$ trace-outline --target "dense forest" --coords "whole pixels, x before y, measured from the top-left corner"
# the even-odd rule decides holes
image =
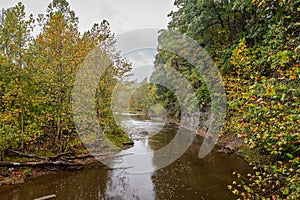
[[[242,141],[240,151],[253,167],[253,172],[246,175],[237,172],[233,174],[235,181],[227,187],[240,199],[300,199],[300,76],[300,0],[294,0],[175,0],[174,4],[178,9],[169,14],[171,20],[168,26],[169,30],[179,32],[192,38],[204,47],[211,57],[221,73],[227,98],[227,107],[226,122],[221,134],[224,138],[229,137]],[[100,22],[84,33],[78,31],[78,19],[66,0],[54,0],[48,7],[45,14],[40,14],[37,19],[26,15],[24,5],[20,3],[10,9],[3,9],[0,13],[0,145],[1,160],[10,160],[11,150],[45,156],[50,156],[72,150],[78,153],[85,150],[77,135],[72,112],[72,91],[76,74],[89,53],[97,47],[108,53],[111,59],[111,64],[100,78],[95,99],[98,119],[106,134],[119,145],[130,140],[115,123],[110,105],[115,83],[131,70],[132,66],[115,51],[116,40],[106,20]],[[195,90],[200,109],[206,109],[211,106],[212,101],[203,77],[197,68],[179,55],[158,49],[155,62],[155,69],[159,69],[162,65],[175,69],[191,83]],[[159,85],[151,85],[136,91],[131,101],[131,110],[146,112],[153,102],[158,102],[165,106],[169,118],[180,120],[180,106],[176,97],[172,92]],[[41,31],[36,35],[34,30],[38,26]],[[162,30],[159,37],[163,38],[166,31]],[[143,95],[145,91],[149,91],[148,96]]]
[[[104,131],[108,134],[112,132],[125,141],[130,139],[116,127],[110,109],[110,98],[114,83],[117,79],[130,70],[131,66],[114,51],[116,42],[113,34],[110,30],[109,23],[105,20],[95,25],[88,31],[82,34],[78,30],[78,19],[66,0],[50,2],[45,14],[39,14],[37,19],[26,15],[24,5],[20,3],[13,7],[1,10],[0,29],[1,52],[0,61],[0,122],[1,161],[9,154],[8,149],[12,149],[41,154],[50,154],[68,151],[73,148],[84,150],[77,136],[72,113],[72,89],[74,85],[75,76],[88,54],[97,47],[108,53],[111,59],[111,64],[99,79],[99,84],[95,98],[95,102],[99,124],[107,127]],[[35,28],[41,29],[37,36],[34,31]],[[103,84],[107,81],[111,84]]]
[[[225,87],[228,104],[226,123],[222,133],[223,136],[233,136],[242,139],[248,150],[244,149],[245,156],[253,167],[254,172],[245,176],[235,172],[236,180],[228,188],[241,199],[299,199],[300,189],[300,139],[299,135],[300,129],[300,65],[299,61],[300,55],[300,0],[266,0],[262,1],[250,0],[221,1],[209,0],[175,0],[178,11],[172,11],[169,15],[172,19],[168,26],[169,30],[177,31],[192,38],[202,45],[209,53],[221,72]],[[198,101],[203,108],[211,102],[205,82],[197,69],[191,63],[177,55],[161,49],[156,57],[156,68],[160,68],[162,64],[176,69],[188,79],[196,90]],[[162,87],[157,87],[157,96],[170,110],[169,114],[175,118],[180,118],[179,107],[173,94]],[[163,37],[163,30],[160,37]],[[182,51],[186,50],[182,46]]]

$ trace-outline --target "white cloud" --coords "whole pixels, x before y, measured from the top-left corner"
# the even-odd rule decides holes
[[[86,0],[82,1],[76,0],[70,0],[69,2],[72,8],[76,13],[80,20],[79,29],[81,31],[85,31],[91,28],[94,23],[98,23],[105,19],[109,21],[113,32],[118,33],[140,28],[146,28],[150,27],[155,28],[166,28],[167,24],[169,20],[167,16],[173,8],[173,0]],[[41,0],[37,1],[27,0],[22,0],[23,4],[25,5],[27,14],[32,13],[35,17],[39,13],[45,13],[47,6],[52,0]],[[21,0],[1,0],[0,5],[1,8],[6,8],[14,6],[14,5]]]
[[[92,27],[94,23],[99,23],[104,19],[109,21],[112,31],[122,38],[123,43],[118,43],[118,50],[122,50],[123,54],[126,52],[130,54],[126,56],[133,65],[132,76],[140,81],[150,76],[153,70],[153,63],[157,45],[157,30],[160,29],[166,28],[169,20],[167,16],[171,11],[175,9],[173,5],[174,0],[86,0],[82,1],[76,0],[69,0],[71,8],[79,18],[79,30],[83,32],[88,30]],[[22,0],[21,1],[25,6],[27,15],[32,14],[36,17],[40,13],[45,13],[48,5],[53,0],[41,0],[37,1],[27,0]],[[20,0],[0,0],[0,8],[7,8],[16,5]],[[125,32],[144,28],[155,28],[152,30],[142,30],[132,33],[119,34]],[[127,52],[144,46],[146,49],[135,51],[137,52]],[[148,46],[152,48],[152,50],[147,50]]]

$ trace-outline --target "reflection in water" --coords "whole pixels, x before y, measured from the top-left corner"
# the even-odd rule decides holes
[[[208,156],[203,159],[199,159],[198,155],[202,140],[200,137],[196,137],[191,146],[180,158],[170,165],[152,173],[140,173],[142,174],[130,173],[135,169],[146,167],[151,171],[155,167],[153,157],[155,151],[167,145],[174,137],[178,128],[172,125],[163,125],[162,122],[153,122],[148,119],[139,120],[136,118],[129,118],[124,121],[130,135],[135,139],[135,145],[131,148],[120,152],[121,155],[129,154],[142,155],[148,155],[142,160],[132,160],[131,155],[123,156],[116,160],[111,164],[113,168],[121,168],[110,171],[103,170],[103,168],[95,169],[87,169],[82,171],[58,173],[37,178],[20,186],[6,186],[0,188],[0,200],[31,200],[35,198],[51,194],[56,194],[58,200],[74,200],[118,199],[123,200],[140,199],[144,200],[151,199],[187,199],[191,200],[236,199],[225,186],[232,182],[232,172],[237,170],[243,173],[247,173],[249,169],[248,164],[235,155],[224,155],[213,151]],[[144,131],[148,131],[149,135],[139,134]],[[159,134],[158,132],[163,127]]]
[[[118,171],[113,171],[110,175],[110,179],[107,183],[106,193],[106,197],[116,199],[150,199],[156,199],[155,196],[154,187],[152,179],[152,175],[151,173],[139,174],[129,174],[123,171],[122,172]]]
[[[149,144],[149,140],[148,138],[154,135],[161,130],[163,126],[163,122],[153,122],[145,118],[142,121],[141,118],[124,116],[121,121],[122,125],[126,130],[127,133],[133,138],[134,142],[134,146],[130,148],[119,153],[119,155],[127,155],[120,158],[121,159],[116,159],[110,167],[115,168],[119,168],[122,170],[116,170],[112,171],[110,175],[110,179],[107,184],[107,192],[106,196],[115,199],[156,199],[155,196],[154,187],[152,179],[152,175],[151,171],[154,171],[153,160],[153,150]],[[135,172],[144,170],[149,172],[140,174]]]

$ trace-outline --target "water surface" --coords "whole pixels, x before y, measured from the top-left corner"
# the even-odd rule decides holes
[[[245,173],[249,171],[249,167],[247,163],[237,156],[220,154],[214,150],[208,156],[203,159],[197,158],[202,141],[201,137],[195,137],[194,141],[187,151],[177,160],[167,167],[155,171],[156,167],[154,160],[155,151],[167,145],[175,136],[178,130],[177,126],[165,124],[163,122],[150,120],[146,118],[134,117],[131,116],[122,121],[123,125],[127,127],[128,134],[134,139],[135,145],[131,148],[123,151],[118,154],[128,154],[128,156],[124,156],[114,160],[111,165],[116,170],[104,170],[103,168],[93,169],[86,169],[81,171],[71,172],[65,172],[47,175],[33,179],[28,182],[21,185],[13,186],[2,186],[0,189],[0,200],[28,200],[47,195],[56,194],[58,200],[67,200],[82,199],[86,200],[107,199],[122,199],[126,200],[137,199],[186,199],[190,200],[235,199],[226,186],[233,181],[232,171],[237,171]],[[134,173],[135,169],[145,168],[148,173]],[[133,159],[132,155],[142,155],[141,159]]]

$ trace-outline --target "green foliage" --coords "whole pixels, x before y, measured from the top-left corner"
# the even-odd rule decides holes
[[[186,108],[190,111],[194,110],[193,105],[199,104],[201,109],[204,105],[208,105],[210,102],[210,96],[208,92],[208,88],[206,84],[203,76],[200,72],[199,67],[197,68],[191,64],[181,57],[172,53],[165,51],[160,51],[156,57],[155,66],[155,70],[156,70],[152,76],[153,82],[158,82],[162,84],[157,85],[156,92],[156,103],[162,104],[166,109],[170,118],[179,119],[180,115],[180,107],[179,102],[176,96],[173,92],[174,91],[180,89],[182,83],[183,83],[181,79],[185,78],[191,85],[195,89],[195,93],[198,101],[194,104],[190,104],[191,95],[188,95],[183,103]],[[183,77],[177,75],[172,73],[174,69]],[[166,86],[170,85],[173,87],[173,91],[165,87]],[[181,51],[185,51],[184,47],[182,47]],[[173,70],[167,70],[172,68]]]
[[[241,0],[227,1],[205,0],[174,0],[178,10],[170,13],[172,20],[169,24],[168,28],[189,36],[202,45],[209,53],[222,73],[228,101],[227,120],[222,134],[232,134],[243,139],[245,144],[253,152],[247,156],[253,166],[253,173],[246,175],[235,173],[236,179],[228,188],[241,199],[299,199],[300,177],[300,136],[300,106],[300,0]],[[46,14],[40,14],[35,22],[32,16],[26,17],[24,6],[20,3],[12,8],[0,11],[0,145],[1,159],[4,159],[5,151],[10,148],[30,151],[32,146],[38,147],[37,151],[51,153],[47,147],[62,151],[70,147],[78,147],[80,141],[71,135],[75,133],[72,115],[71,94],[76,73],[89,52],[97,46],[109,54],[112,63],[100,78],[94,101],[99,122],[108,138],[119,145],[130,141],[120,128],[115,124],[110,106],[112,102],[112,94],[115,84],[131,69],[130,65],[115,52],[115,39],[107,21],[95,25],[87,32],[80,34],[78,30],[78,19],[66,0],[54,0],[48,7]],[[197,68],[183,58],[165,50],[159,50],[155,63],[155,69],[166,72],[155,74],[150,78],[179,87],[181,81],[169,69],[174,69],[190,82],[195,90],[198,102],[200,106],[210,105],[211,101],[206,81]],[[169,117],[180,118],[180,105],[174,93],[161,85],[138,89],[131,101],[131,108],[136,111],[149,109],[155,97],[155,102],[164,106],[168,112]],[[188,53],[180,41],[172,41],[170,45],[184,53]],[[43,28],[38,37],[33,37],[32,29],[36,22]],[[193,111],[189,100],[192,96],[187,96],[185,104],[189,112]],[[169,40],[162,31],[158,40]],[[148,95],[143,95],[144,90],[149,90]]]
[[[118,128],[112,129],[106,129],[104,132],[107,138],[111,141],[116,145],[119,147],[124,147],[124,145],[129,144],[133,142],[122,129],[117,127]]]
[[[156,86],[154,85],[148,84],[146,80],[145,80],[141,82],[139,87],[136,88],[134,93],[132,95],[129,104],[130,104],[129,107],[130,112],[141,113],[148,114],[149,111],[151,107],[154,103],[156,91]]]
[[[299,199],[300,171],[299,163],[300,159],[299,115],[300,95],[299,89],[300,71],[300,35],[299,31],[300,11],[300,0],[266,0],[262,1],[252,0],[219,1],[211,0],[174,0],[178,10],[170,13],[172,20],[169,24],[168,28],[188,35],[203,45],[213,58],[215,62],[222,72],[226,90],[228,102],[227,120],[222,134],[232,134],[243,139],[248,148],[253,151],[246,156],[252,163],[254,172],[246,176],[238,174],[236,179],[228,188],[241,199]],[[156,68],[160,65],[167,65],[174,68],[185,75],[199,93],[199,102],[207,100],[207,90],[199,89],[204,86],[199,74],[193,72],[187,75],[186,71],[191,68],[184,60],[168,52],[160,51],[156,59]],[[157,92],[158,96],[163,99],[167,107],[173,105],[174,97],[158,87]],[[194,84],[198,79],[201,84]],[[174,106],[173,110],[179,109]]]
[[[0,123],[1,129],[6,131],[12,129],[15,131],[14,135],[19,135],[16,139],[16,144],[23,148],[25,143],[30,140],[30,136],[27,137],[28,132],[25,128],[26,124],[30,121],[31,115],[29,108],[31,103],[28,97],[30,80],[30,75],[26,67],[30,54],[28,47],[32,43],[32,39],[30,33],[32,29],[34,20],[31,15],[27,20],[25,14],[25,9],[22,3],[18,3],[15,7],[2,11],[2,17],[0,27],[0,36],[1,46],[0,50],[1,54],[0,59],[0,66],[1,70],[0,79],[1,86],[0,91],[1,116]]]
[[[300,17],[299,12],[293,16],[286,17],[288,11],[295,10],[294,6],[299,7],[299,3],[287,1],[266,1],[258,3],[258,13],[261,17],[269,14],[268,20],[263,21],[259,26],[264,27],[270,27],[268,30],[264,29],[264,35],[260,35],[260,29],[256,30],[258,36],[255,45],[251,45],[251,41],[247,43],[245,39],[240,40],[240,42],[232,52],[231,63],[235,69],[235,76],[244,81],[238,84],[240,88],[237,94],[229,95],[232,99],[231,103],[231,107],[234,112],[238,113],[231,118],[233,130],[239,135],[250,148],[262,155],[253,164],[254,173],[246,177],[239,176],[240,184],[232,186],[233,192],[245,199],[299,199],[299,185],[300,181],[299,174],[300,141],[299,132],[299,107],[300,103],[299,98],[299,78],[299,36],[295,34],[295,25],[294,21],[299,21]],[[276,14],[271,10],[277,10]],[[250,28],[249,32],[254,31]]]
[[[109,23],[105,20],[99,24],[95,24],[90,30],[82,34],[78,30],[78,19],[66,0],[54,0],[49,5],[45,14],[39,14],[36,20],[31,16],[26,16],[24,4],[20,3],[11,8],[2,10],[0,14],[0,128],[0,146],[1,158],[5,156],[6,150],[11,148],[23,151],[39,152],[62,151],[68,150],[71,146],[81,148],[80,141],[74,139],[76,132],[73,120],[71,95],[77,73],[87,55],[97,46],[110,55],[112,62],[104,76],[99,78],[99,86],[95,100],[99,121],[102,126],[106,125],[113,130],[117,129],[110,110],[110,97],[117,79],[121,77],[130,69],[130,65],[115,52],[115,40],[114,35],[110,30]],[[37,36],[33,36],[33,27],[37,25],[41,26],[41,31]],[[120,134],[116,130],[116,135]],[[68,145],[70,141],[74,143]]]

